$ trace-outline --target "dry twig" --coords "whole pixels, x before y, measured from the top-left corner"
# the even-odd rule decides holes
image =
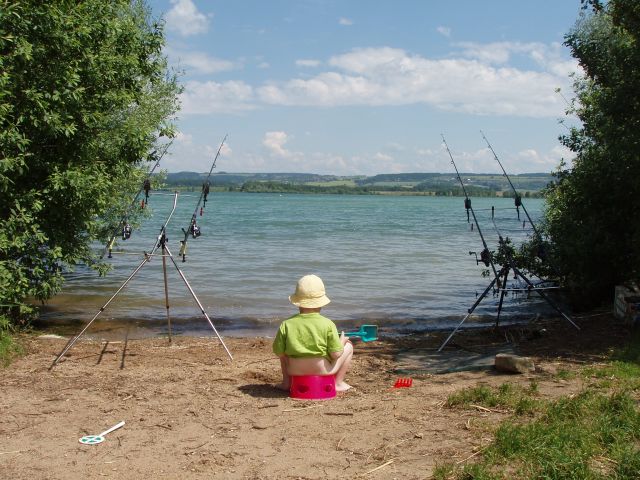
[[[456,461],[456,465],[462,463],[463,463],[479,454],[485,450],[490,446],[488,445],[487,445],[464,459],[457,462]]]
[[[391,459],[383,464],[368,471],[363,474],[363,475],[367,475],[385,467],[393,463],[395,459]]]

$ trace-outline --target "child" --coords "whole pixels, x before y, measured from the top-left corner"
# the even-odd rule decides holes
[[[331,302],[325,293],[325,288],[321,279],[314,275],[306,275],[297,282],[295,293],[288,298],[292,304],[299,307],[299,313],[282,322],[273,343],[273,352],[280,357],[283,380],[278,388],[288,391],[290,387],[290,375],[335,375],[336,391],[343,392],[351,388],[344,380],[353,355],[353,345],[344,335],[344,331],[339,337],[335,323],[320,314],[321,308]]]

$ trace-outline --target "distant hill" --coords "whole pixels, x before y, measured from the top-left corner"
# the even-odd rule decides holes
[[[460,184],[454,173],[416,173],[382,174],[371,176],[345,176],[298,173],[238,173],[216,172],[211,175],[211,184],[214,189],[250,192],[329,193],[380,194],[462,195]],[[505,175],[461,173],[461,177],[469,194],[476,196],[512,195],[512,190]],[[537,196],[541,190],[554,179],[550,174],[541,173],[511,174],[510,179],[520,194],[528,196]],[[207,173],[187,172],[168,173],[165,182],[169,188],[199,188],[207,177]]]

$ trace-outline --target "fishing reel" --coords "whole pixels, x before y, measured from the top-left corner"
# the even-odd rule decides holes
[[[115,236],[113,236],[109,241],[107,245],[108,257],[109,259],[113,258],[112,255],[112,251],[115,244]]]
[[[200,210],[200,216],[202,216],[204,207],[206,207],[207,199],[207,197],[210,191],[210,183],[211,182],[207,181],[203,184],[202,188],[203,200],[203,205]]]
[[[143,210],[147,204],[148,206],[149,191],[150,193],[151,185],[149,178],[145,179],[143,185],[143,189],[145,193],[145,198],[141,203],[141,207]]]
[[[469,211],[471,208],[471,199],[467,197],[464,201],[465,208],[466,210],[468,224],[470,222]]]
[[[182,240],[180,241],[180,245],[179,256],[183,257],[182,258],[182,262],[185,263],[186,261],[187,244],[186,241]]]
[[[479,259],[477,253],[478,252],[471,251],[470,250],[469,255],[475,255],[476,264],[479,265],[480,261],[481,262],[487,267],[489,267],[491,263],[491,255],[490,251],[486,248],[481,252]]]
[[[519,209],[522,205],[522,200],[520,195],[516,193],[514,203],[516,208],[518,221],[519,219],[520,221],[520,211]],[[524,221],[523,223],[523,229],[524,227]]]
[[[192,236],[192,238],[196,238],[200,236],[201,232],[199,227],[196,223],[195,219],[193,219],[191,224],[189,228],[189,232]]]
[[[132,232],[132,228],[130,224],[128,222],[123,225],[122,234],[122,240],[128,240],[131,236]]]

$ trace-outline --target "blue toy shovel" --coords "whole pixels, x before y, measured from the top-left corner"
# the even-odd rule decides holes
[[[350,337],[356,337],[360,338],[364,342],[368,342],[377,340],[377,332],[378,328],[377,325],[361,325],[358,331],[352,332],[345,332],[345,336]]]

